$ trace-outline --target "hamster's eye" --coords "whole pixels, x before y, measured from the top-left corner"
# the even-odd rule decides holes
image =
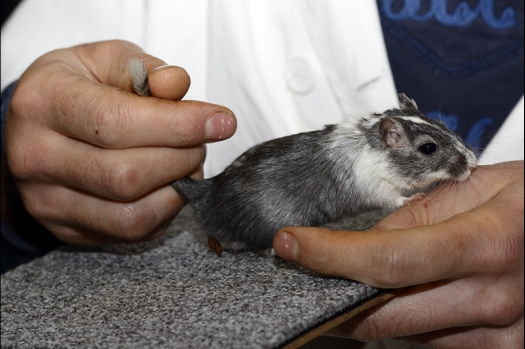
[[[429,142],[430,143],[425,143],[418,148],[418,149],[422,154],[426,155],[430,155],[434,153],[437,149],[437,145],[433,143]]]

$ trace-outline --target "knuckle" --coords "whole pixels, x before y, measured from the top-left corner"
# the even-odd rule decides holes
[[[376,259],[374,263],[376,270],[371,276],[374,280],[375,284],[380,287],[393,288],[404,286],[408,278],[407,277],[406,272],[408,269],[408,260],[404,250],[400,250],[389,244],[383,244],[380,249],[379,253],[376,255]]]
[[[19,122],[17,113],[9,113],[5,131],[6,153],[6,157],[8,168],[15,178],[20,179],[27,179],[37,177],[41,177],[43,173],[41,173],[47,169],[46,154],[48,150],[41,141],[44,136],[38,134],[34,126],[27,128],[28,123],[24,121]]]
[[[204,121],[200,116],[200,109],[191,103],[187,105],[184,101],[173,104],[174,112],[177,117],[172,118],[168,126],[171,130],[176,130],[176,138],[181,145],[189,145],[199,143],[205,138],[203,125]]]
[[[47,167],[45,160],[44,151],[42,147],[37,147],[34,143],[34,141],[29,140],[25,141],[22,139],[17,139],[9,144],[7,151],[7,162],[9,170],[16,179],[25,180],[37,177],[42,177]]]
[[[107,172],[106,189],[110,196],[119,200],[127,201],[135,199],[139,194],[140,185],[139,184],[139,174],[135,165],[122,157],[114,158]]]
[[[132,203],[121,205],[117,211],[113,228],[114,232],[113,233],[118,237],[127,240],[138,240],[148,235],[151,229],[150,224],[150,220],[146,212],[137,205]]]
[[[524,258],[523,249],[523,225],[520,227],[513,226],[500,217],[498,219],[495,215],[480,222],[469,223],[475,228],[471,238],[473,248],[469,260],[471,270],[484,273],[502,274],[519,268],[523,274],[523,262]],[[490,219],[489,227],[504,227],[505,231],[500,234],[487,233],[488,227],[483,225]]]
[[[29,189],[23,186],[19,188],[22,202],[26,210],[31,216],[40,221],[45,220],[54,220],[60,218],[60,212],[55,206],[52,202],[55,199],[44,195],[39,195],[39,192],[35,193],[36,189],[29,193]]]
[[[33,198],[26,195],[24,190],[20,190],[22,201],[25,208],[28,213],[34,218],[39,219],[47,218],[51,216],[46,207],[46,205]]]
[[[77,233],[71,228],[64,226],[60,226],[50,225],[49,230],[56,238],[65,243],[70,244],[76,244],[80,243],[79,238],[79,234]]]
[[[505,329],[500,343],[502,343],[502,348],[518,348],[523,347],[523,343],[524,321],[523,316],[511,326]]]
[[[89,118],[90,122],[88,126],[89,132],[96,134],[96,144],[104,148],[118,148],[122,140],[123,136],[125,136],[131,121],[132,114],[129,108],[128,108],[120,102],[120,98],[112,94],[112,101],[100,102],[99,99],[94,98],[92,103],[98,103],[93,109],[93,114],[91,118]],[[118,94],[122,91],[114,91]]]
[[[366,319],[354,330],[353,337],[357,340],[363,342],[368,342],[377,340],[388,337],[387,331],[383,327],[380,323],[373,319]]]
[[[115,120],[118,116],[118,114],[112,108],[108,108],[105,103],[101,103],[94,111],[94,125],[87,126],[90,130],[94,129],[97,144],[105,148],[111,148],[115,147],[118,142],[118,137],[117,133],[111,130],[111,125]]]
[[[420,206],[409,205],[411,206],[404,206],[400,211],[398,215],[393,215],[394,222],[397,226],[404,227],[409,227],[416,226],[420,225],[421,218],[420,211],[422,211],[417,208]]]
[[[403,206],[393,213],[387,216],[374,226],[374,229],[383,230],[391,230],[394,228],[407,228],[424,225],[428,224],[428,209],[422,205],[418,203]]]
[[[418,202],[409,206],[405,206],[403,209],[405,210],[404,215],[399,218],[403,220],[399,222],[400,226],[407,227],[412,227],[426,225],[430,224],[432,220],[430,216],[432,214],[429,205],[424,204],[426,198],[422,201]]]
[[[27,178],[30,173],[29,168],[25,165],[33,162],[27,158],[31,155],[25,152],[23,148],[17,147],[15,143],[7,149],[7,164],[10,171],[13,176],[18,179],[23,179]]]
[[[302,265],[310,267],[324,274],[331,275],[341,275],[341,268],[339,268],[347,256],[341,256],[337,248],[335,248],[331,245],[330,236],[333,232],[331,230],[322,228],[311,228],[316,235],[315,239],[309,239],[310,234],[301,237],[299,258]]]
[[[509,227],[509,233],[507,237],[503,239],[502,243],[502,247],[500,253],[504,258],[502,262],[505,270],[511,267],[516,267],[523,268],[524,258],[523,244],[524,246],[523,221],[523,211],[519,214],[521,218],[519,222],[515,227]],[[522,270],[523,275],[523,269]]]
[[[11,117],[22,117],[26,115],[25,111],[33,105],[39,100],[38,96],[34,96],[34,90],[27,87],[27,84],[19,83],[15,90],[10,102],[9,107],[9,113]]]
[[[497,326],[504,327],[512,325],[523,316],[523,300],[521,307],[517,306],[516,299],[523,298],[523,293],[519,294],[514,288],[511,290],[502,291],[500,288],[497,292],[491,292],[485,295],[486,301],[480,303],[479,315],[481,319],[487,323]]]

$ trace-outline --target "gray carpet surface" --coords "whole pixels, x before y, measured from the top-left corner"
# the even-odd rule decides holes
[[[383,291],[353,281],[323,276],[289,263],[275,256],[262,256],[249,252],[233,254],[226,251],[219,257],[209,250],[204,235],[194,220],[191,209],[184,208],[173,222],[166,234],[158,240],[145,243],[94,248],[65,247],[6,273],[1,278],[1,348],[279,348],[334,317],[348,311],[375,297],[382,295]],[[330,228],[366,229],[387,213],[381,210],[329,225]]]

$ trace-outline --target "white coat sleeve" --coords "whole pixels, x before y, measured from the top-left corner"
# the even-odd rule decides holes
[[[522,97],[511,113],[507,118],[482,154],[479,160],[479,164],[491,164],[499,162],[518,160],[524,160],[524,97]]]

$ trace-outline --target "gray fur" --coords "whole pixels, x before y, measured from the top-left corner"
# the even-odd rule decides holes
[[[128,63],[128,70],[131,76],[132,83],[134,91],[138,94],[144,96],[149,96],[150,94],[147,72],[146,68],[141,60],[137,58],[131,58]]]
[[[274,233],[286,226],[315,226],[365,211],[381,208],[397,208],[409,200],[404,193],[420,189],[440,180],[465,180],[477,163],[473,152],[454,134],[443,125],[422,115],[413,101],[400,93],[400,107],[357,119],[348,119],[337,125],[329,125],[321,130],[297,134],[269,141],[253,147],[240,156],[222,173],[212,178],[199,181],[186,177],[172,183],[173,187],[185,198],[194,209],[207,234],[231,250],[246,249],[261,251],[271,249]],[[432,154],[426,155],[417,150],[421,145],[430,142],[435,143],[437,150]]]

